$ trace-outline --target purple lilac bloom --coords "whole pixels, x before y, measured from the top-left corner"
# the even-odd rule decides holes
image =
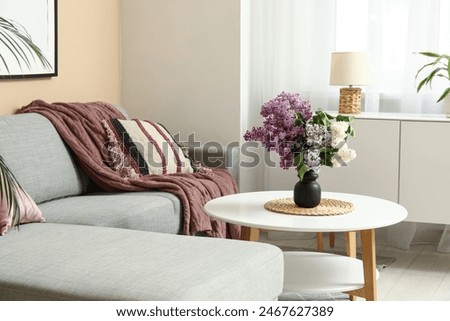
[[[303,101],[297,93],[292,94],[283,92],[275,98],[263,104],[260,114],[265,118],[262,127],[255,127],[245,133],[244,138],[247,141],[260,141],[265,148],[269,151],[276,151],[280,157],[280,165],[283,169],[287,169],[293,166],[293,151],[298,150],[302,143],[303,138],[305,135],[305,131],[303,127],[294,125],[298,113],[305,122],[312,118],[311,104],[307,101]]]
[[[309,120],[312,116],[312,110],[310,102],[301,100],[301,99],[298,93],[291,94],[282,92],[279,96],[285,95],[286,99],[288,99],[293,110],[301,115],[303,119],[305,122]]]

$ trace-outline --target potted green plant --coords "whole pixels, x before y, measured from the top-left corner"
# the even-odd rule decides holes
[[[425,86],[431,86],[434,79],[438,77],[441,78],[446,79],[447,85],[448,87],[444,89],[437,101],[438,102],[444,101],[446,107],[446,111],[447,117],[450,117],[450,55],[444,54],[441,55],[433,52],[419,52],[419,54],[423,55],[432,59],[432,61],[426,64],[419,69],[415,77],[417,82],[417,80],[420,74],[426,71],[428,72],[425,77],[421,80],[417,86],[417,93]]]
[[[19,184],[13,174],[9,169],[5,163],[4,159],[0,156],[0,201],[2,204],[2,208],[6,210],[11,217],[12,226],[16,226],[20,220],[20,210],[19,203],[16,192],[19,188]]]

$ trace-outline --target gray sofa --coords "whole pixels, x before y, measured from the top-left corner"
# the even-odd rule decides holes
[[[19,230],[13,229],[0,238],[0,300],[247,300],[274,300],[281,293],[283,280],[283,256],[279,249],[268,244],[182,235],[182,204],[173,194],[155,191],[122,193],[100,192],[83,172],[77,166],[72,155],[50,122],[44,117],[37,114],[0,116],[0,153],[22,186],[40,207],[47,222],[21,225]]]

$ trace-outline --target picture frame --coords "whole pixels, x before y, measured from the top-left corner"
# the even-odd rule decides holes
[[[0,79],[12,79],[46,77],[56,77],[58,73],[57,48],[57,0],[2,0],[0,3]]]

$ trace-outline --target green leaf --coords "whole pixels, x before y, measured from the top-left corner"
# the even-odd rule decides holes
[[[329,114],[325,112],[324,113],[328,120],[332,120],[335,118]]]
[[[321,153],[332,153],[336,151],[338,149],[336,149],[332,147],[321,147],[320,150]]]
[[[424,69],[429,67],[433,67],[433,68],[426,77],[422,79],[419,83],[417,87],[417,93],[427,84],[431,89],[432,83],[435,77],[445,78],[450,81],[450,55],[440,55],[436,53],[432,52],[419,52],[419,54],[423,55],[428,57],[435,58],[433,62],[426,64],[419,69],[415,78],[416,82],[420,73],[424,71]],[[440,102],[450,94],[447,88],[441,95],[437,102]]]
[[[450,87],[446,89],[440,97],[437,102],[440,102],[441,101],[450,94]]]
[[[8,212],[8,216],[12,216],[12,226],[16,226],[20,221],[20,210],[19,203],[17,198],[16,191],[20,186],[13,174],[9,169],[1,156],[0,157],[0,200],[3,202],[5,199],[7,206]]]
[[[353,116],[337,115],[336,117],[336,121],[348,122],[349,123],[353,121],[354,119],[354,117]]]
[[[427,67],[434,65],[434,62],[430,62],[432,63],[429,63],[421,67],[416,74],[415,78],[417,81],[417,78],[421,72],[421,71]]]
[[[432,52],[419,52],[419,54],[430,57],[440,57],[440,55],[436,53]]]
[[[10,72],[8,66],[5,60],[1,54],[0,53],[0,58],[2,61],[2,62],[6,69],[9,74]]]
[[[324,165],[330,167],[334,166],[333,165],[332,160],[331,162],[333,155],[328,155],[328,154],[323,158],[324,160]]]
[[[51,64],[42,52],[41,49],[34,44],[31,37],[23,26],[11,20],[0,17],[0,41],[14,57],[20,68],[22,68],[22,63],[24,63],[30,68],[31,65],[30,58],[34,60],[34,61],[39,60],[43,67],[49,69],[51,68]],[[3,56],[2,55],[1,60],[9,74],[9,68]]]
[[[0,40],[8,50],[12,53],[18,64],[20,68],[21,66],[21,60],[19,59],[27,60],[26,56],[25,56],[19,51],[20,47],[16,41],[10,37],[7,33],[1,32],[1,29],[0,31]],[[28,66],[28,61],[27,64]]]
[[[417,88],[417,92],[419,92],[421,89],[426,83],[428,79],[428,77],[427,77],[423,79],[419,84]]]
[[[322,160],[323,165],[332,167],[332,160],[333,156],[338,150],[337,148],[329,147],[322,147],[320,150],[320,156]]]
[[[437,68],[435,69],[431,72],[427,78],[426,84],[430,84],[429,85],[431,89],[431,84],[433,79],[438,73],[439,72],[442,70],[444,70],[444,68]]]
[[[300,180],[303,180],[304,175],[308,170],[308,168],[303,164],[298,167],[297,168],[297,175]]]
[[[317,110],[315,114],[312,119],[313,120],[313,124],[317,124],[322,125],[327,127],[331,125],[331,119],[334,119],[334,117],[324,112],[325,111]]]
[[[300,126],[300,127],[304,124],[304,120],[301,118],[296,118],[294,122],[295,126]]]
[[[304,152],[302,150],[301,152],[295,153],[294,160],[294,165],[297,166],[303,163],[304,156]]]
[[[349,126],[346,132],[346,133],[352,137],[355,137],[356,135],[354,128],[351,126]]]
[[[300,180],[302,180],[304,175],[308,169],[307,168],[304,164],[303,162],[304,158],[304,151],[299,151],[301,152],[296,153],[294,159],[294,163],[297,169],[297,175]]]

